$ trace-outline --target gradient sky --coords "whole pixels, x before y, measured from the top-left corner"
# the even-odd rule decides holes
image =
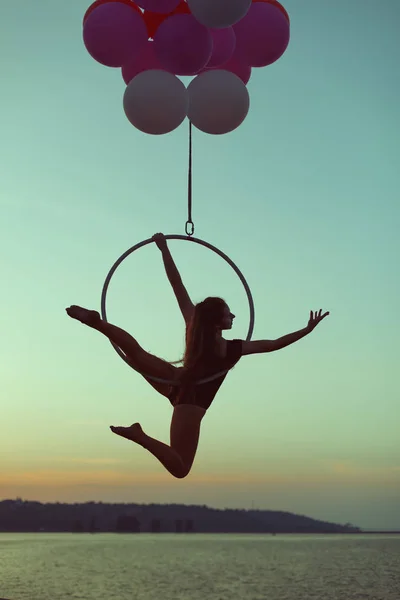
[[[231,372],[204,421],[199,451],[192,473],[183,481],[174,480],[149,453],[111,434],[107,426],[139,421],[148,433],[167,441],[172,407],[118,357],[106,339],[68,319],[63,308],[74,303],[98,309],[103,281],[114,260],[130,246],[158,231],[183,234],[186,217],[187,121],[169,136],[149,137],[132,128],[122,109],[124,86],[119,70],[108,69],[93,61],[82,44],[81,22],[88,0],[40,2],[6,2],[0,7],[1,103],[0,252],[2,280],[0,358],[1,427],[0,446],[0,498],[20,497],[44,501],[176,502],[217,506],[286,510],[323,519],[373,528],[400,528],[400,389],[398,376],[399,302],[399,83],[398,0],[285,1],[291,20],[291,43],[283,58],[269,68],[255,69],[249,83],[252,109],[240,129],[220,138],[194,131],[194,216],[197,236],[217,245],[238,264],[251,286],[256,306],[255,338],[275,338],[306,326],[310,308],[331,310],[331,314],[312,335],[275,354],[246,357]],[[163,270],[158,250],[152,244],[132,256],[119,270],[110,288],[108,318],[133,332],[147,349],[171,361],[179,358],[183,348],[183,322]],[[195,302],[210,294],[223,295],[238,318],[230,337],[245,337],[248,321],[247,297],[235,275],[222,260],[205,249],[179,241],[169,246]]]

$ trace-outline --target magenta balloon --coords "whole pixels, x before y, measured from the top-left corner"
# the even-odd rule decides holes
[[[97,6],[86,19],[83,30],[83,38],[86,48],[91,56],[101,64],[111,67],[120,67],[142,49],[147,42],[148,36],[147,29],[143,18],[138,12],[127,5],[117,2],[112,2]]]
[[[290,25],[287,19],[281,10],[272,4],[263,2],[253,2],[246,16],[238,23],[234,25],[234,29],[236,36],[236,49],[238,54],[246,64],[256,67],[263,67],[272,64],[282,56],[288,46],[290,35]]]
[[[164,14],[168,14],[175,10],[181,0],[136,0],[136,4],[142,8],[148,11]]]
[[[211,58],[207,64],[207,68],[217,67],[227,62],[233,54],[236,44],[236,37],[232,27],[228,27],[223,29],[214,29],[210,30],[213,42],[213,48]]]
[[[128,85],[131,80],[141,72],[153,69],[162,70],[154,48],[154,42],[148,41],[147,43],[137,56],[132,59],[123,65],[121,70],[124,81]]]
[[[167,18],[157,29],[154,39],[155,49],[159,60],[163,68],[177,75],[185,75],[189,76],[198,73],[208,62],[211,56],[213,47],[212,37],[210,31],[196,20],[192,15],[186,14],[177,14]]]

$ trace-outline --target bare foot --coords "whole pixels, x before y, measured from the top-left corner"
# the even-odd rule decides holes
[[[101,319],[100,315],[97,311],[93,310],[89,310],[75,305],[73,305],[66,309],[67,314],[72,318],[77,320],[84,324],[89,326],[94,327],[100,323]]]
[[[120,426],[116,427],[114,426],[110,426],[111,431],[116,434],[129,440],[137,443],[141,445],[145,438],[145,434],[142,429],[140,423],[135,423],[128,427],[124,427]]]

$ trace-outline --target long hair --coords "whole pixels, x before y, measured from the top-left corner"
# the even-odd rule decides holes
[[[215,355],[216,343],[216,330],[221,325],[226,304],[223,299],[216,297],[209,297],[197,304],[194,309],[194,313],[186,333],[186,345],[183,360],[184,379],[195,371],[198,365],[211,365]]]

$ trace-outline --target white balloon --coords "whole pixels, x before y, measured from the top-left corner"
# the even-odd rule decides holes
[[[233,25],[242,19],[247,13],[253,0],[187,0],[188,5],[193,16],[202,24],[210,28],[225,28]]]
[[[188,93],[183,83],[174,74],[161,70],[148,70],[140,73],[131,80],[125,91],[123,102],[125,113],[128,119],[136,128],[145,133],[156,135],[169,133],[178,127],[183,121],[187,115],[188,107]]]
[[[225,70],[213,69],[197,76],[188,86],[189,104],[188,116],[194,126],[206,133],[213,134],[224,134],[234,130],[241,124],[247,115],[250,103],[249,94],[246,86],[240,78],[233,73]]]

